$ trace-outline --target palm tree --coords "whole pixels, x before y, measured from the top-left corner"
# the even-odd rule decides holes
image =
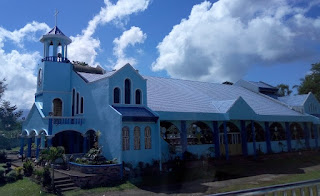
[[[52,147],[48,148],[41,152],[40,160],[43,160],[49,163],[50,164],[55,163],[56,160],[60,158],[64,160],[65,160],[65,151],[63,147],[61,146],[57,146],[59,147]]]

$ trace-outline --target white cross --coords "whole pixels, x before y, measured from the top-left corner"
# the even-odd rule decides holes
[[[59,11],[56,10],[54,15],[55,17],[55,26],[57,26],[57,16],[59,12]]]

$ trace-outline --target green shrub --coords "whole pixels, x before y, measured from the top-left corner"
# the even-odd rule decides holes
[[[0,151],[0,163],[5,163],[7,160],[7,155],[5,151]]]
[[[7,182],[13,182],[17,180],[18,178],[16,172],[13,170],[10,171],[10,172],[6,174],[5,178]]]
[[[43,170],[42,181],[42,185],[43,187],[47,187],[51,185],[51,174],[49,168],[50,167],[45,167]]]
[[[35,177],[38,181],[42,181],[41,180],[43,176],[43,172],[44,174],[43,170],[35,170],[34,173]]]
[[[4,183],[5,181],[5,169],[2,167],[0,167],[0,183]]]
[[[23,167],[18,167],[14,169],[15,173],[16,171],[17,179],[22,179],[23,175],[22,176]]]
[[[27,177],[32,175],[34,167],[33,166],[31,161],[29,160],[27,160],[23,165],[24,175],[27,176]]]

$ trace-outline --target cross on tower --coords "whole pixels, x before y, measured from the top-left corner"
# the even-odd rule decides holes
[[[55,26],[57,26],[57,16],[59,12],[58,10],[57,12],[57,8],[54,15],[55,17]]]

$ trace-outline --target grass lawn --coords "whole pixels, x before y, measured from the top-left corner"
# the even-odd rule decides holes
[[[22,180],[19,180],[13,183],[8,183],[2,186],[0,186],[0,194],[4,196],[37,196],[41,195],[48,196],[54,196],[53,194],[49,194],[42,192],[39,185],[33,182],[27,178],[23,178]]]

